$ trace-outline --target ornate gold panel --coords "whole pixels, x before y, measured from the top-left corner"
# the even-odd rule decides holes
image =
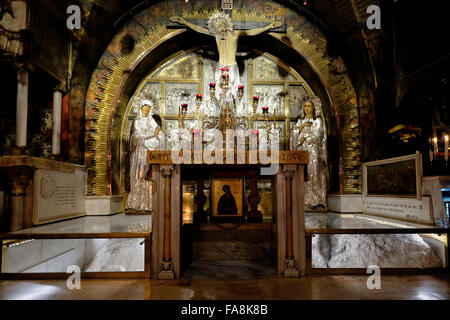
[[[154,74],[151,78],[165,79],[184,79],[199,80],[199,73],[198,66],[199,60],[197,55],[193,53],[189,53],[166,63],[158,70]]]
[[[264,55],[261,56],[254,59],[253,68],[253,72],[254,80],[282,80],[280,81],[288,80],[293,81],[298,80],[277,64],[271,59]]]

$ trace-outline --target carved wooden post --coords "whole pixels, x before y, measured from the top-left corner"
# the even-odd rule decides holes
[[[171,184],[172,172],[174,168],[173,166],[162,166],[163,175],[164,179],[164,224],[164,245],[163,260],[160,273],[159,274],[159,279],[174,279],[174,271],[172,259],[171,254]]]
[[[297,169],[297,165],[286,165],[282,167],[285,176],[286,190],[286,253],[285,264],[284,277],[298,277],[299,275],[298,267],[294,257],[293,242],[293,230],[292,207],[292,182],[294,174]]]
[[[249,203],[251,208],[247,215],[247,221],[250,222],[261,222],[263,221],[263,217],[261,211],[258,210],[258,205],[260,201],[260,197],[257,190],[257,171],[255,170],[250,170],[248,177],[249,177],[249,181],[251,189],[251,192],[248,198]]]

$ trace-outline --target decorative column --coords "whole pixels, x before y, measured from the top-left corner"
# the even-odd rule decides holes
[[[11,188],[11,204],[9,226],[9,231],[14,231],[19,230],[24,228],[26,206],[25,204],[26,190],[29,185],[32,181],[34,172],[33,168],[27,167],[13,167],[8,169],[8,175]]]
[[[163,172],[164,184],[164,243],[163,260],[160,273],[159,274],[159,279],[174,279],[175,276],[174,271],[171,252],[171,189],[171,185],[172,171],[174,170],[174,166],[170,165],[171,166],[161,166]]]
[[[295,173],[297,169],[297,165],[283,165],[283,172],[285,177],[286,191],[286,252],[284,272],[284,277],[298,277],[299,275],[298,266],[296,262],[294,257],[293,236],[293,221],[292,210],[293,206],[292,187],[292,181]]]
[[[53,114],[52,137],[52,155],[57,156],[61,153],[61,118],[62,98],[62,94],[60,91],[56,90],[53,95]]]
[[[251,208],[249,212],[247,214],[247,222],[262,222],[263,220],[262,212],[258,210],[258,205],[260,201],[260,197],[257,190],[257,177],[258,175],[256,170],[250,170],[248,176],[250,186],[251,190],[248,200]]]
[[[20,149],[25,149],[27,142],[27,126],[28,104],[28,83],[29,85],[28,76],[28,71],[23,69],[19,69],[18,72],[17,95],[16,108],[16,146]]]

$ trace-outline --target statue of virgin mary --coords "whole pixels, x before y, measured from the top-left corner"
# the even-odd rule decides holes
[[[133,122],[130,141],[130,191],[127,198],[125,207],[127,214],[147,214],[152,212],[152,183],[148,165],[146,164],[147,150],[159,150],[163,149],[164,138],[160,126],[150,114],[152,106],[151,101],[145,100],[141,104],[138,117]]]
[[[327,132],[324,120],[321,115],[321,103],[319,97],[314,97],[308,100],[303,104],[302,113],[291,134],[291,150],[303,150],[309,152],[309,163],[307,169],[307,180],[305,183],[305,209],[308,211],[324,211],[327,207],[327,189],[328,171],[327,148]]]

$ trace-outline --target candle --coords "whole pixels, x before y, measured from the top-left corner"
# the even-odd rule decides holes
[[[62,93],[59,91],[55,91],[53,97],[53,117],[52,140],[52,154],[57,155],[61,154],[60,153],[61,137],[61,119],[62,97]]]
[[[448,145],[449,139],[448,135],[445,135],[444,138],[445,144],[445,148],[444,153],[445,151],[444,155],[445,153],[445,161],[448,161]]]
[[[435,137],[433,138],[434,150],[434,157],[437,161],[438,157],[438,150],[437,137]]]
[[[25,147],[27,143],[27,134],[28,96],[28,88],[29,78],[28,71],[22,69],[18,71],[16,110],[16,146],[21,147]]]
[[[274,125],[274,129],[276,126],[276,109],[274,106],[273,113],[273,117]]]

